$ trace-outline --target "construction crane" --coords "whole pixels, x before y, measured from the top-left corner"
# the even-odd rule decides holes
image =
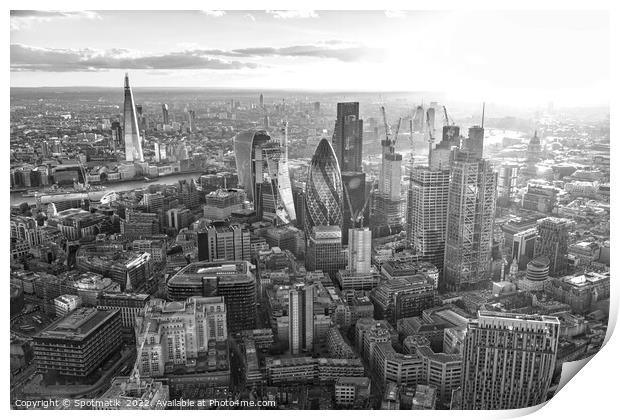
[[[389,126],[387,122],[386,112],[385,111],[385,107],[381,105],[381,110],[384,126],[386,139],[385,140],[386,144],[390,144],[390,137],[391,131]]]
[[[443,108],[445,120],[445,125],[448,126],[454,126],[454,122],[453,120],[449,118],[446,107],[444,105]]]

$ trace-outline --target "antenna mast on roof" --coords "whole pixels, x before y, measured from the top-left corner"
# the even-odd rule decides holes
[[[483,102],[482,115],[481,128],[484,128],[484,124],[485,108],[485,102]]]

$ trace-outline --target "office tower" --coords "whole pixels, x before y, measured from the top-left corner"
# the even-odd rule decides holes
[[[313,348],[314,334],[314,285],[309,285],[303,284],[296,284],[289,292],[289,349],[292,355],[296,355],[302,352],[311,352]]]
[[[443,127],[442,138],[440,142],[436,145],[434,149],[429,150],[429,167],[433,170],[449,170],[450,166],[450,159],[453,148],[459,148],[461,144],[460,127],[455,125],[448,125]],[[429,149],[430,147],[430,142],[429,140]]]
[[[198,261],[226,261],[245,260],[249,261],[251,259],[250,232],[238,225],[222,225],[218,226],[210,226],[206,229],[198,232],[197,236],[198,248]]]
[[[348,232],[350,228],[354,228],[361,227],[368,224],[369,205],[366,201],[366,174],[362,172],[342,172],[342,181],[344,188],[343,223],[343,245],[347,245],[348,241]]]
[[[362,168],[363,120],[359,119],[359,102],[337,103],[337,116],[332,140],[333,146],[341,171],[361,172]]]
[[[227,338],[228,329],[227,320],[228,309],[223,297],[199,297],[195,296],[179,302],[167,302],[161,299],[153,299],[144,307],[144,314],[136,319],[136,346],[140,362],[138,366],[140,376],[147,377],[160,377],[179,368],[195,366],[200,358],[204,358],[214,368],[221,363],[206,354],[217,351],[218,344],[224,344]]]
[[[382,158],[378,192],[376,196],[373,221],[372,220],[373,231],[379,234],[385,233],[391,234],[394,227],[402,226],[401,203],[401,186],[402,164],[402,155],[395,152],[395,143],[396,139],[391,137],[390,133],[386,133],[386,138],[381,141],[382,149]]]
[[[319,113],[320,111],[320,101],[319,103],[318,101],[313,103],[313,107],[314,113]]]
[[[310,271],[320,270],[332,277],[341,269],[343,269],[346,262],[343,252],[341,242],[341,237],[342,233],[339,226],[314,226],[307,239],[306,264],[306,268]]]
[[[425,115],[424,108],[421,106],[417,106],[413,117],[413,131],[418,133],[423,132],[424,128],[424,121]]]
[[[535,246],[534,257],[545,255],[550,260],[549,271],[550,276],[556,276],[565,274],[567,269],[567,264],[568,244],[570,237],[570,233],[574,228],[575,223],[568,219],[552,217],[548,217],[538,221],[538,239]]]
[[[162,113],[163,123],[164,125],[168,125],[170,124],[169,113],[169,109],[167,104],[162,104]]]
[[[295,226],[303,230],[306,217],[305,214],[306,205],[305,204],[305,184],[302,188],[302,186],[295,185],[292,189],[295,211],[297,218]]]
[[[256,321],[256,303],[257,299],[256,286],[256,279],[247,261],[229,261],[209,262],[204,261],[188,264],[170,278],[167,283],[167,299],[172,300],[184,300],[194,296],[201,296],[205,297],[220,296],[224,297],[227,311],[227,324],[230,331],[237,332],[249,329],[254,329]]]
[[[450,175],[448,169],[438,169],[434,170],[426,167],[413,167],[410,177],[407,212],[407,238],[419,260],[432,263],[442,273],[443,269],[446,229]]]
[[[452,161],[448,196],[448,208],[446,230],[446,241],[444,259],[444,288],[451,291],[474,287],[479,283],[488,282],[491,278],[491,267],[493,228],[496,204],[497,174],[493,172],[491,164],[487,161],[478,157],[478,151],[462,150],[454,150]]]
[[[537,228],[529,228],[514,233],[512,236],[512,242],[505,244],[509,247],[507,256],[511,262],[516,259],[518,265],[518,269],[521,270],[525,269],[526,265],[534,258],[534,253],[535,245],[538,235]]]
[[[537,135],[537,131],[535,131],[534,136],[530,140],[528,144],[526,162],[526,166],[523,170],[523,178],[528,179],[536,178],[537,174],[537,165],[541,159],[541,145],[540,140]]]
[[[481,124],[479,127],[478,125],[470,127],[468,133],[468,137],[463,139],[463,144],[461,145],[461,149],[468,152],[474,159],[482,159],[483,155],[484,143],[484,126],[485,106],[483,102]]]
[[[137,161],[143,162],[142,145],[140,135],[136,109],[135,106],[133,95],[129,82],[128,74],[126,73],[125,77],[124,94],[124,113],[123,128],[125,152],[125,160],[130,162]]]
[[[190,109],[191,110],[186,110],[187,127],[187,131],[190,133],[196,132],[195,127],[195,111]]]
[[[122,127],[119,121],[113,121],[111,124],[112,137],[112,141],[111,142],[113,151],[117,151],[116,150],[117,147],[121,146],[122,140],[123,138]]]
[[[58,380],[68,380],[74,382],[85,383],[89,382],[91,376],[109,357],[120,349],[121,343],[121,319],[119,310],[99,310],[92,308],[78,308],[66,317],[58,319],[33,337],[34,359],[37,373],[43,375],[46,382],[54,383]]]
[[[498,180],[498,205],[504,206],[508,206],[514,197],[517,189],[517,183],[519,168],[518,164],[511,163],[506,164],[502,164],[499,169]]]
[[[143,106],[141,105],[137,105],[135,106],[138,125],[138,131],[139,133],[143,133],[147,128],[147,122],[146,117],[143,112]]]
[[[463,145],[462,149],[470,151],[475,158],[481,159],[483,154],[484,138],[484,128],[480,126],[473,126],[469,128],[468,137],[463,140]]]
[[[258,216],[272,221],[279,226],[294,222],[297,218],[294,204],[288,167],[286,135],[279,141],[273,138],[264,130],[248,130],[237,135],[234,140],[234,147],[236,163],[240,184],[245,188],[248,199],[254,202],[254,207]]]
[[[478,319],[468,323],[464,344],[461,388],[462,394],[462,409],[485,410],[526,408],[545,402],[555,367],[560,333],[560,322],[557,317],[480,311]]]
[[[372,232],[367,228],[353,228],[348,230],[349,241],[348,270],[354,273],[369,273],[371,269]]]
[[[259,96],[259,103],[260,107],[263,107],[264,105],[264,97],[262,93]]]
[[[306,214],[305,227],[306,235],[310,235],[314,226],[337,226],[341,228],[343,224],[343,186],[340,169],[336,155],[328,139],[322,139],[319,143],[313,156],[309,167],[306,185]]]

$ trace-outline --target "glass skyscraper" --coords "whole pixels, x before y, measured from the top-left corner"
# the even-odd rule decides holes
[[[125,74],[124,89],[124,118],[123,129],[125,152],[125,160],[132,162],[135,161],[143,161],[143,155],[135,104],[132,91],[129,84],[128,73]]]
[[[305,226],[307,234],[311,232],[314,226],[338,226],[342,229],[343,219],[343,187],[340,169],[335,153],[329,141],[325,138],[320,141],[312,158],[308,174],[306,186],[306,219]]]
[[[359,119],[359,102],[337,103],[337,117],[333,137],[333,144],[335,153],[342,171],[349,171],[358,172],[362,170],[362,153],[363,131],[363,120]]]
[[[264,130],[248,130],[237,135],[234,140],[234,147],[239,183],[245,188],[248,198],[253,201],[258,217],[273,220],[278,225],[291,223],[297,220],[289,174],[286,153],[286,144],[273,138]]]

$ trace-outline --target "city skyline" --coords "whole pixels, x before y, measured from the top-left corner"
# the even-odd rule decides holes
[[[500,100],[515,104],[554,102],[558,104],[572,103],[570,98],[579,97],[582,104],[598,105],[608,103],[609,65],[609,23],[606,13],[590,11],[521,11],[404,11],[398,12],[374,11],[132,11],[46,12],[13,11],[11,15],[11,86],[68,86],[67,79],[74,86],[116,86],[116,72],[130,71],[134,75],[132,86],[221,87],[294,89],[300,85],[309,90],[394,91],[447,91],[454,100]],[[182,30],[171,31],[170,19],[184,22]],[[106,31],[106,38],[97,35],[112,23],[116,31]],[[390,77],[377,77],[378,71],[390,68]],[[348,25],[339,25],[342,18],[347,18]],[[80,37],[71,36],[74,30],[80,32]],[[130,36],[135,31],[142,33],[140,37]],[[571,60],[577,53],[581,60]]]
[[[525,67],[521,51],[535,45],[529,57],[573,60],[559,43],[554,51],[544,49],[567,13],[548,23],[549,12],[273,11],[210,11],[194,12],[164,11],[114,12],[21,11],[11,13],[11,31],[27,42],[35,27],[58,26],[58,34],[45,40],[54,50],[12,44],[11,75],[53,81],[59,75],[71,81],[116,79],[115,88],[14,88],[10,94],[10,400],[12,409],[190,409],[209,408],[317,410],[489,410],[533,407],[549,401],[563,385],[571,363],[588,360],[604,346],[611,317],[611,140],[609,107],[562,107],[558,101],[535,102],[558,88],[566,95],[585,88],[595,98],[609,75],[594,63],[591,72],[578,77],[571,70],[547,80],[556,68]],[[399,74],[416,64],[406,81],[431,85],[441,79],[447,94],[355,94],[348,86],[372,89],[405,82]],[[174,88],[134,88],[134,79],[202,82],[214,75],[238,89]],[[525,108],[501,85],[507,77],[522,96],[536,92]],[[90,31],[115,18],[103,40],[90,40]],[[593,34],[589,16],[576,29],[583,41]],[[281,91],[243,88],[252,77]],[[189,33],[195,37],[181,52],[167,49]],[[304,91],[323,83],[340,91]],[[354,40],[329,36],[336,26]],[[201,44],[211,32],[220,35],[211,45]],[[407,38],[401,27],[425,35]],[[511,22],[522,29],[506,38]],[[601,53],[599,44],[580,59]],[[428,52],[428,63],[411,53]],[[197,29],[206,19],[214,25]]]

